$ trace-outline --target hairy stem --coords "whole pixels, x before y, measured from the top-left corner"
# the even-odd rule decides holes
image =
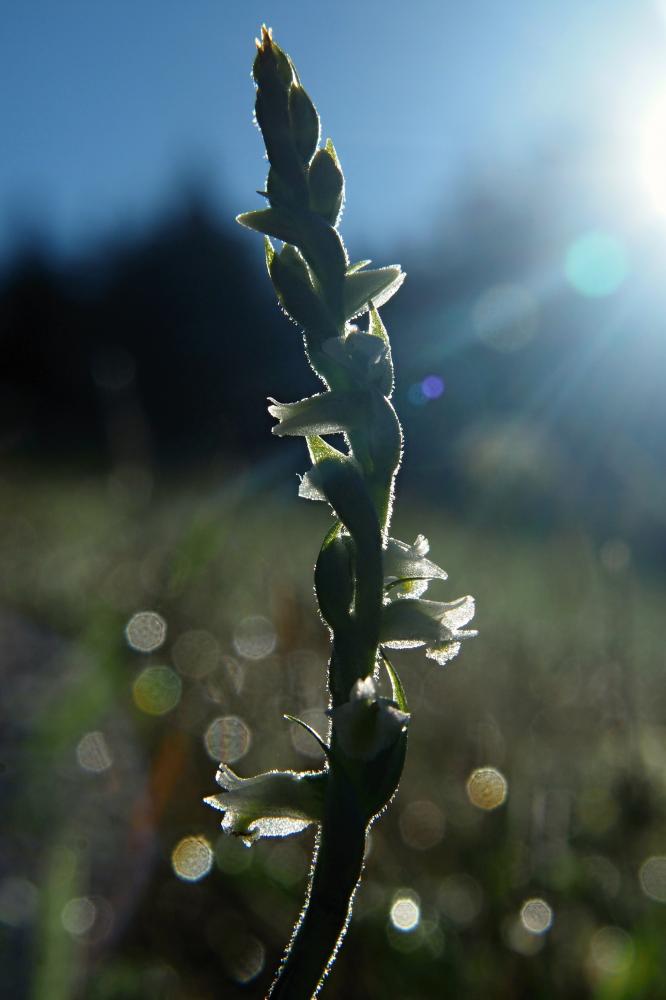
[[[318,847],[314,863],[309,897],[301,919],[295,931],[283,964],[269,994],[272,1000],[308,1000],[316,995],[328,970],[332,964],[349,922],[354,892],[361,876],[366,838],[365,824],[357,812],[348,782],[342,776],[337,780],[329,771],[330,777],[324,818],[319,832]]]

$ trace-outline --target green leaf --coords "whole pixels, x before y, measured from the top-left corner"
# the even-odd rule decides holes
[[[300,497],[308,499],[326,501],[327,497],[321,485],[313,475],[317,463],[329,459],[340,462],[349,461],[348,457],[317,435],[306,436],[306,442],[310,458],[313,464],[313,469],[309,470],[302,478],[298,492]]]
[[[368,260],[363,260],[349,266],[346,273],[351,274],[356,272],[366,267],[371,263],[371,259],[366,259]]]
[[[267,235],[264,239],[265,259],[269,275],[270,277],[271,265],[273,260],[275,256],[275,251],[270,239]]]
[[[397,672],[385,654],[382,652],[381,657],[390,679],[392,687],[393,698],[401,711],[405,713],[409,713],[405,692]]]
[[[302,481],[316,492],[323,495],[361,549],[373,550],[379,535],[378,518],[366,482],[355,460],[339,451],[318,436],[308,436],[306,440],[313,465]]]
[[[371,300],[377,309],[391,298],[403,283],[405,275],[399,266],[391,266],[370,271],[364,270],[354,272],[345,276],[344,291],[344,307],[346,319],[351,319],[360,315],[369,309]]]
[[[342,461],[347,460],[347,456],[334,447],[317,435],[308,436],[306,441],[310,458],[313,463],[317,463],[330,458],[335,460]]]
[[[328,137],[325,144],[325,148],[326,150],[332,158],[335,164],[341,169],[341,165],[335,148],[332,139]]]
[[[330,755],[330,748],[316,731],[316,730],[301,719],[286,713],[282,716],[287,720],[300,726],[312,736],[326,755]]]
[[[390,354],[390,343],[388,333],[378,311],[376,304],[371,301],[369,312],[369,327],[368,331],[369,335],[377,337],[383,341]]]
[[[341,460],[337,457],[320,459],[310,473],[311,478],[322,491],[336,514],[352,536],[359,550],[371,547],[379,536],[378,518],[366,482],[355,461],[343,455]]]
[[[368,335],[380,339],[385,348],[381,364],[381,369],[375,374],[375,378],[384,395],[390,399],[394,388],[394,369],[390,343],[388,334],[374,302],[370,302]]]
[[[274,237],[288,243],[294,244],[298,242],[298,230],[293,221],[285,211],[279,208],[272,207],[240,214],[236,217],[236,221],[243,226],[266,235]]]

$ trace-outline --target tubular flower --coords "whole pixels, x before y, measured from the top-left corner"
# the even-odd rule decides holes
[[[324,772],[313,772],[271,771],[246,779],[239,777],[227,765],[221,764],[215,777],[223,792],[204,799],[207,804],[225,813],[221,825],[224,832],[240,837],[247,846],[261,837],[281,837],[302,831],[311,823],[319,823],[322,819],[325,777]]]

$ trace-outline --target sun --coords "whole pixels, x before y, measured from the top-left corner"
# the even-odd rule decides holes
[[[666,93],[662,98],[649,108],[641,124],[638,147],[638,166],[641,183],[648,203],[653,212],[666,218]]]

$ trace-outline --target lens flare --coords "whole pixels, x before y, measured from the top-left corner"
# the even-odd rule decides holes
[[[655,901],[659,902],[666,903],[666,856],[652,856],[645,861],[642,865],[639,872],[639,880],[644,893]]]
[[[478,808],[488,811],[496,809],[505,802],[508,792],[508,785],[506,779],[497,769],[491,767],[477,768],[470,776],[467,783],[467,792],[470,802]]]
[[[406,844],[414,849],[424,851],[433,847],[441,841],[444,835],[445,821],[442,812],[434,802],[427,800],[410,802],[402,811],[399,820],[399,825],[402,838]]]
[[[92,900],[87,897],[77,897],[69,900],[65,905],[61,913],[61,922],[64,929],[73,936],[82,936],[92,929],[96,918],[96,908]]]
[[[214,856],[213,851],[208,841],[203,836],[189,836],[182,839],[173,850],[171,859],[174,872],[181,880],[188,882],[196,882],[208,875],[212,868]]]
[[[395,929],[405,933],[413,931],[419,924],[421,915],[419,899],[413,893],[407,894],[400,894],[396,896],[391,907],[390,916],[391,923]]]
[[[604,926],[595,933],[590,942],[589,951],[589,959],[595,970],[605,976],[622,976],[630,967],[634,958],[635,949],[631,936],[621,928],[613,926]]]
[[[103,733],[98,731],[94,731],[83,734],[76,748],[76,755],[79,766],[84,770],[93,773],[101,773],[109,769],[113,763],[113,758]]]
[[[228,961],[227,967],[230,977],[242,986],[247,985],[259,976],[265,965],[266,954],[264,946],[259,939],[249,936],[233,940],[233,955]]]
[[[439,398],[444,392],[445,387],[443,379],[439,375],[432,374],[426,376],[421,383],[421,390],[423,395],[429,400],[433,400]]]
[[[509,353],[525,347],[534,337],[538,329],[539,319],[538,303],[527,289],[519,285],[501,284],[486,289],[477,300],[472,311],[472,322],[476,333],[486,345],[500,352]]]
[[[601,298],[616,292],[623,283],[628,273],[628,262],[624,246],[618,238],[611,234],[599,231],[593,231],[584,234],[573,242],[566,252],[564,268],[566,277],[575,290],[585,297],[592,298]]]
[[[534,898],[526,901],[522,906],[520,915],[523,926],[529,933],[538,935],[543,934],[549,930],[553,921],[553,912],[549,904],[542,899],[538,898]]]
[[[147,611],[135,613],[126,626],[125,633],[127,641],[131,648],[138,652],[149,653],[161,647],[166,638],[167,627],[164,619],[157,612]]]
[[[174,709],[180,700],[182,689],[182,683],[180,678],[171,668],[164,666],[157,666],[144,669],[135,680],[133,687],[133,696],[136,706],[142,711],[150,715],[161,716]]]
[[[236,652],[245,659],[260,660],[270,655],[275,649],[277,641],[277,636],[272,622],[263,616],[253,615],[245,618],[240,622],[234,631],[233,642]]]
[[[206,730],[204,737],[204,744],[208,754],[213,761],[218,762],[233,763],[241,759],[250,750],[252,734],[250,729],[242,719],[236,716],[221,716],[211,721]]]

